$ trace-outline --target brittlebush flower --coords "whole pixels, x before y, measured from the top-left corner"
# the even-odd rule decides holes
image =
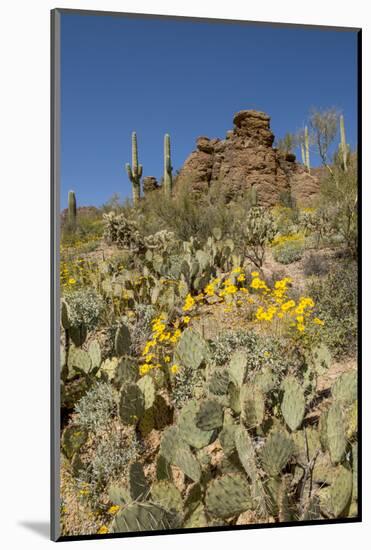
[[[112,505],[108,510],[108,514],[109,514],[113,515],[117,513],[120,508],[120,506],[116,505]]]
[[[107,534],[109,531],[107,526],[104,525],[100,527],[97,533],[98,534]]]
[[[182,309],[184,310],[182,311],[189,311],[194,306],[195,302],[194,298],[190,295],[192,294],[188,294],[186,297],[185,302]]]
[[[176,364],[173,364],[170,368],[170,370],[172,374],[176,374],[178,372],[179,368],[180,367]]]
[[[323,326],[325,323],[324,321],[316,317],[313,319],[313,323],[319,325],[319,326]]]
[[[188,324],[190,322],[191,318],[188,316],[184,316],[182,320],[184,324]]]

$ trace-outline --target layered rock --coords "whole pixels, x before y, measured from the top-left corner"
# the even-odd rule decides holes
[[[317,178],[309,174],[303,166],[296,163],[294,155],[283,155],[273,147],[274,136],[270,128],[270,117],[262,112],[251,110],[246,110],[236,113],[233,120],[234,126],[233,130],[228,131],[225,139],[210,139],[204,136],[198,138],[196,143],[197,147],[186,160],[177,177],[176,187],[189,186],[190,192],[200,195],[213,185],[219,182],[228,200],[236,199],[250,190],[253,185],[257,192],[258,204],[264,206],[272,206],[279,203],[284,195],[289,195],[296,200],[299,205],[308,206],[312,203],[319,190],[319,183]]]

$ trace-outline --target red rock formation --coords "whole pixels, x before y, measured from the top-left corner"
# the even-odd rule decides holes
[[[236,198],[250,189],[254,185],[256,189],[259,205],[272,206],[279,203],[284,193],[289,194],[295,199],[299,205],[307,206],[311,204],[319,189],[318,179],[310,175],[303,166],[296,163],[294,154],[283,156],[280,152],[272,147],[274,136],[270,129],[270,117],[261,111],[245,110],[237,113],[234,117],[234,130],[228,131],[225,140],[212,139],[202,136],[197,139],[197,150],[192,152],[185,162],[177,177],[176,187],[189,186],[191,191],[197,195],[201,194],[213,184],[218,182],[225,186],[225,194],[228,199]]]

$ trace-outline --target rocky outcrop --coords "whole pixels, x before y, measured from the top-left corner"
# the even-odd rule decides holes
[[[253,185],[256,190],[259,205],[272,206],[279,203],[284,195],[291,195],[300,205],[307,206],[311,204],[319,189],[319,183],[317,178],[309,174],[304,167],[295,162],[295,155],[283,155],[273,147],[274,136],[270,128],[270,117],[263,112],[251,110],[245,110],[236,113],[233,120],[234,126],[233,130],[228,131],[225,139],[210,139],[204,136],[198,138],[196,143],[197,147],[186,160],[177,177],[176,187],[189,186],[189,191],[199,196],[213,185],[219,183],[222,187],[228,200],[235,199],[249,191]]]

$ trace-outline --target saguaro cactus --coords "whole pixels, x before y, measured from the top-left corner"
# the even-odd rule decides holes
[[[69,191],[68,196],[68,223],[71,228],[76,229],[77,215],[76,199],[74,191]]]
[[[165,133],[164,140],[164,191],[167,196],[171,196],[172,192],[172,168],[171,164],[170,145],[170,135]]]
[[[132,190],[133,202],[134,206],[137,205],[140,199],[140,182],[143,168],[141,164],[138,164],[138,156],[137,139],[136,132],[132,132],[132,166],[128,163],[126,163],[126,168],[128,175],[129,179],[132,184]]]
[[[340,117],[340,138],[341,136],[340,148],[344,170],[346,173],[347,169],[347,156],[348,150],[346,142],[344,119],[343,115],[340,116]]]
[[[309,127],[305,126],[305,132],[304,136],[305,144],[305,164],[308,171],[309,173],[310,171],[310,165],[309,146],[309,137],[308,128]]]

